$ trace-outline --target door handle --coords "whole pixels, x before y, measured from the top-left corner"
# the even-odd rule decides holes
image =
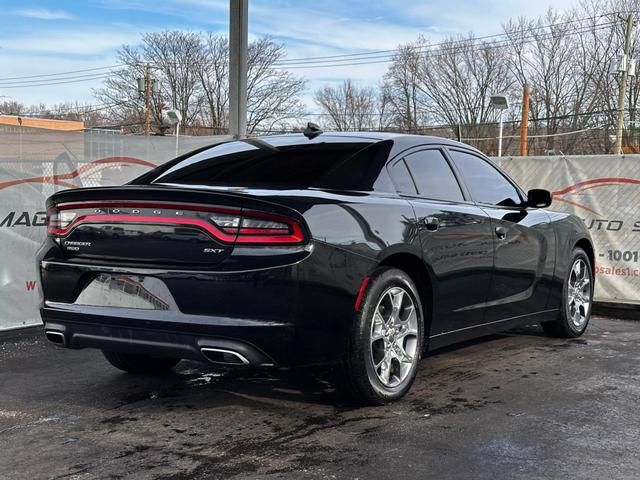
[[[427,230],[432,231],[436,231],[439,229],[440,223],[437,217],[422,217],[421,219],[422,223],[426,228]]]
[[[502,240],[505,239],[507,234],[507,230],[503,227],[501,226],[499,226],[495,228],[495,232],[498,238],[498,239]]]

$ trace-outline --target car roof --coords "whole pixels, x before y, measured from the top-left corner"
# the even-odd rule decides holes
[[[252,138],[253,140],[262,141],[277,147],[285,144],[289,145],[311,143],[341,143],[351,141],[356,142],[360,141],[374,143],[387,140],[392,140],[396,143],[402,144],[406,147],[421,145],[436,144],[462,147],[477,151],[477,149],[466,144],[442,137],[418,135],[389,132],[368,132],[355,131],[351,132],[325,132],[310,140],[300,133],[261,136]]]

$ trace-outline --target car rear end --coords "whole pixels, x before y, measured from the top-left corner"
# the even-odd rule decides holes
[[[110,351],[209,361],[224,365],[264,367],[333,362],[341,355],[341,342],[330,339],[341,332],[332,330],[337,315],[349,317],[359,280],[338,281],[329,266],[333,255],[325,244],[316,241],[303,215],[316,201],[327,202],[326,198],[315,199],[313,194],[298,196],[258,190],[259,185],[240,188],[230,180],[212,188],[206,174],[199,172],[206,185],[170,173],[201,168],[200,162],[187,158],[159,168],[157,173],[126,186],[68,190],[54,195],[47,201],[48,237],[38,253],[43,299],[41,313],[48,340],[69,348],[92,347]]]

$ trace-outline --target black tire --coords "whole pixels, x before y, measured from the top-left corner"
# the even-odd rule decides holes
[[[123,371],[130,373],[144,375],[157,375],[166,373],[179,363],[181,359],[177,358],[161,357],[153,357],[145,355],[108,351],[103,350],[103,354],[110,364]]]
[[[399,269],[385,267],[376,270],[371,277],[362,299],[360,311],[356,313],[349,341],[348,350],[342,371],[342,383],[350,395],[358,404],[381,405],[400,399],[408,392],[415,378],[423,349],[424,329],[423,310],[416,287],[408,275]],[[372,345],[372,328],[374,313],[389,292],[397,291],[397,287],[401,288],[413,303],[417,317],[417,328],[411,327],[411,330],[417,329],[417,333],[396,341],[403,343],[411,341],[412,361],[406,363],[407,373],[401,374],[400,362],[396,359],[390,362],[392,366],[388,371],[397,371],[398,385],[386,386],[379,377],[374,364],[375,349]],[[409,311],[408,307],[401,310],[405,313]],[[407,375],[401,380],[400,375]],[[386,340],[378,340],[383,342],[386,346]],[[406,343],[403,351],[408,348]],[[388,374],[387,379],[392,377]]]
[[[553,337],[566,338],[575,338],[581,336],[586,330],[590,320],[593,301],[594,282],[593,277],[593,269],[588,256],[584,250],[576,247],[573,251],[567,274],[563,284],[562,299],[562,304],[558,316],[555,320],[546,322],[541,322],[541,326],[546,334]],[[569,301],[569,293],[570,283],[573,273],[573,267],[580,259],[586,266],[585,274],[589,281],[589,291],[588,295],[589,305],[585,316],[586,320],[578,326],[572,319],[572,308]]]

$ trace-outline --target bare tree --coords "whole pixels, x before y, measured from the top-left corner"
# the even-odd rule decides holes
[[[26,111],[27,107],[19,101],[15,100],[5,100],[0,103],[0,114],[5,115],[19,115]]]
[[[456,125],[460,123],[472,125],[495,121],[497,113],[489,104],[490,95],[511,92],[516,81],[509,71],[509,56],[506,50],[494,42],[479,41],[472,36],[447,39],[439,49],[429,50],[422,55],[419,65],[419,82],[418,87],[427,98],[432,110],[431,114],[437,122],[449,125]]]
[[[276,67],[277,63],[285,57],[286,53],[282,44],[278,44],[268,37],[264,37],[251,43],[248,50],[248,110],[247,127],[248,133],[253,133],[260,129],[262,133],[267,133],[274,129],[281,128],[281,125],[291,119],[303,117],[304,107],[299,99],[306,86],[306,80],[293,74],[285,69]]]
[[[154,76],[160,80],[158,93],[163,102],[162,107],[171,108],[179,110],[186,125],[192,125],[200,112],[200,105],[201,85],[200,78],[197,74],[197,63],[201,58],[202,43],[200,35],[192,32],[174,31],[164,31],[156,33],[148,33],[143,36],[143,56],[146,63],[150,63],[154,68]]]
[[[352,80],[348,79],[337,86],[325,86],[316,92],[314,99],[327,119],[327,127],[339,131],[375,129],[379,127],[380,109],[381,103],[376,90],[370,87],[358,87]]]
[[[420,80],[419,68],[421,61],[422,51],[430,46],[428,42],[424,37],[420,37],[417,41],[409,44],[400,46],[393,58],[393,62],[384,77],[383,90],[389,106],[389,113],[394,117],[393,122],[396,127],[404,131],[411,132],[416,131],[420,126],[428,123],[430,119],[427,105],[428,101],[422,90],[419,88]]]
[[[203,40],[203,47],[200,51],[200,58],[198,63],[194,65],[200,80],[206,106],[203,116],[205,124],[213,129],[215,133],[224,133],[228,128],[228,109],[229,87],[228,83],[229,71],[229,47],[227,38],[207,32]]]
[[[228,42],[226,38],[211,33],[205,34],[177,31],[166,31],[158,33],[144,34],[141,48],[123,46],[118,53],[118,59],[124,66],[116,71],[95,94],[102,102],[114,104],[113,112],[119,121],[141,122],[144,109],[138,90],[138,79],[144,76],[145,64],[153,66],[153,75],[159,82],[153,94],[154,119],[158,123],[162,123],[162,110],[170,107],[180,110],[186,126],[204,126],[212,128],[217,133],[223,133],[227,129],[228,115]],[[303,109],[299,98],[307,83],[303,79],[275,65],[285,56],[284,46],[268,38],[263,38],[250,43],[248,58],[248,132],[253,133],[259,130],[271,130],[281,122],[293,117],[300,117]]]

